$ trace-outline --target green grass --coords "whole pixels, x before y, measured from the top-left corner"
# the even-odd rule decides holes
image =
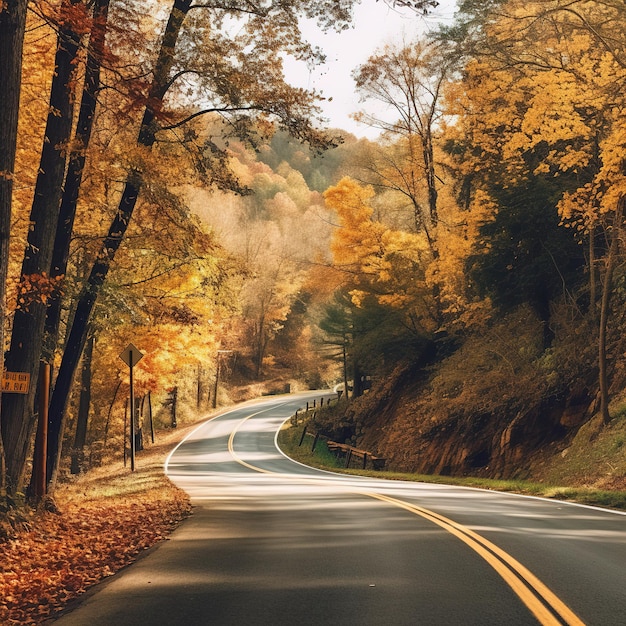
[[[399,480],[463,486],[542,497],[622,510],[626,510],[626,492],[596,489],[584,487],[553,485],[513,479],[509,480],[502,480],[468,477],[460,477],[438,476],[385,471],[346,469],[342,465],[328,449],[322,440],[318,441],[315,451],[311,450],[313,440],[311,436],[306,436],[303,443],[299,445],[302,433],[302,426],[285,428],[279,433],[278,442],[283,452],[295,460],[310,466],[346,474],[382,478],[390,480]]]
[[[278,441],[283,452],[292,458],[306,465],[323,469],[340,470],[341,466],[337,461],[333,453],[329,451],[324,441],[320,439],[317,443],[314,451],[311,450],[313,442],[313,437],[308,435],[304,439],[301,446],[300,443],[303,427],[291,427],[280,431]]]

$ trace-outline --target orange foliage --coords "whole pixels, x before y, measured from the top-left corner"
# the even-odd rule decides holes
[[[336,211],[339,218],[339,226],[334,233],[331,244],[334,266],[343,271],[350,277],[347,283],[354,287],[351,293],[354,304],[360,306],[365,293],[372,293],[381,304],[408,311],[412,310],[427,326],[431,325],[429,314],[423,307],[425,285],[423,272],[430,258],[430,252],[423,235],[389,228],[382,223],[372,219],[374,212],[369,203],[374,194],[372,188],[364,188],[350,178],[344,178],[336,185],[328,189],[324,194],[328,206]]]
[[[96,503],[73,504],[62,515],[47,513],[38,519],[32,530],[0,545],[0,559],[3,565],[0,575],[0,624],[38,624],[105,577],[109,576],[134,560],[139,553],[163,539],[188,512],[187,498],[170,486],[170,492],[159,498],[135,496],[121,497]]]
[[[57,295],[60,286],[64,280],[64,276],[52,277],[48,276],[44,271],[40,274],[36,274],[23,276],[18,286],[17,293],[17,308],[23,309],[27,310],[31,304],[38,302],[45,303],[53,296]]]

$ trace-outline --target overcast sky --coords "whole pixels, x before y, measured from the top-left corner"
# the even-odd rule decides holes
[[[323,49],[327,56],[326,64],[310,72],[302,63],[286,62],[287,77],[292,84],[323,92],[324,96],[333,100],[323,102],[324,116],[330,119],[329,126],[348,131],[358,136],[374,138],[379,133],[351,120],[349,116],[361,107],[354,89],[354,83],[351,76],[352,70],[364,62],[378,48],[389,42],[414,39],[419,34],[435,28],[440,20],[450,24],[456,4],[455,0],[440,0],[440,5],[427,17],[418,16],[407,9],[394,9],[382,0],[364,0],[355,9],[354,27],[341,33],[321,34],[315,25],[303,25],[306,38]]]

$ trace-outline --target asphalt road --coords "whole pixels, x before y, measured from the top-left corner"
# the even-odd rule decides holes
[[[284,457],[275,446],[275,434],[282,423],[317,394],[294,394],[239,406],[203,424],[175,450],[168,461],[168,475],[192,496],[194,514],[173,533],[172,538],[88,595],[78,607],[54,623],[63,626],[140,625],[294,625],[449,626],[462,625],[589,624],[615,626],[626,624],[626,515],[553,501],[465,488],[337,476],[302,466]]]

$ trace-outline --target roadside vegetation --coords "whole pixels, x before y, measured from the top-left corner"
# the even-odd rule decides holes
[[[312,451],[312,438],[308,437],[300,444],[305,423],[296,426],[286,425],[279,434],[278,443],[284,453],[295,460],[310,466],[335,472],[383,479],[465,486],[568,501],[626,511],[626,486],[623,477],[626,472],[626,457],[623,448],[626,431],[626,420],[622,420],[609,430],[591,434],[589,429],[581,432],[564,454],[549,458],[543,466],[538,466],[532,480],[510,479],[492,479],[473,476],[442,476],[382,470],[362,469],[355,468],[353,462],[351,468],[345,468],[345,457],[338,457],[329,450],[324,439],[319,439]],[[615,480],[607,480],[604,466],[610,466]]]
[[[120,459],[107,458],[101,466],[61,484],[56,492],[55,511],[48,511],[43,507],[38,511],[20,510],[20,520],[14,518],[12,526],[3,528],[4,537],[0,542],[0,624],[25,626],[41,624],[96,584],[136,560],[143,552],[166,538],[176,525],[191,513],[189,498],[166,478],[163,469],[165,460],[172,448],[194,426],[188,426],[168,433],[160,432],[158,443],[138,455],[135,473]]]
[[[177,429],[210,409],[263,394],[341,386],[341,405],[317,416],[315,428],[333,440],[384,457],[389,476],[412,475],[510,488],[619,506],[626,488],[626,143],[626,4],[612,1],[462,0],[453,22],[414,41],[391,41],[354,70],[355,88],[364,106],[356,117],[382,133],[373,141],[326,129],[316,106],[322,94],[287,85],[282,64],[286,55],[311,66],[322,62],[322,53],[302,40],[301,17],[316,21],[321,29],[349,27],[353,2],[303,0],[194,3],[182,0],[156,13],[146,0],[8,0],[0,3],[0,167],[0,337],[7,375],[0,401],[0,549],[17,549],[13,533],[30,529],[54,547],[56,525],[91,526],[92,511],[70,499],[69,486],[88,485],[104,470],[114,490],[96,496],[104,518],[125,510],[125,484],[105,462],[109,450],[120,456],[133,435],[140,460],[150,447],[151,430]],[[436,10],[434,0],[387,1],[400,11]],[[132,342],[143,356],[135,365],[132,400],[129,369],[120,357]],[[149,489],[145,494],[146,523],[156,514]],[[169,491],[172,520],[185,508]],[[83,587],[79,577],[67,589]]]

